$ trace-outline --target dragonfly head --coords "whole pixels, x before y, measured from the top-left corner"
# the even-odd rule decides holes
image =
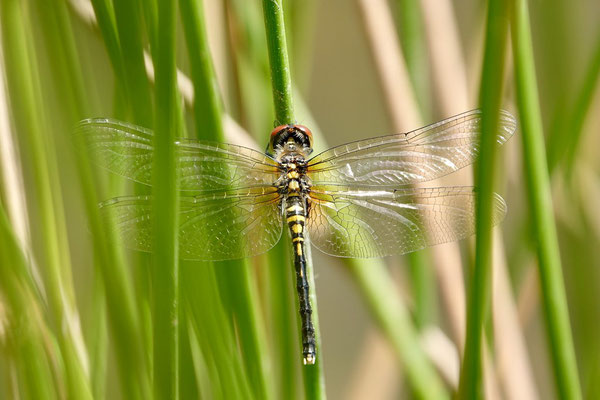
[[[289,153],[300,153],[305,156],[308,156],[312,151],[313,140],[311,131],[306,126],[291,124],[289,125],[282,125],[277,127],[272,131],[269,143],[266,152],[270,155],[275,156],[278,160],[282,154]]]

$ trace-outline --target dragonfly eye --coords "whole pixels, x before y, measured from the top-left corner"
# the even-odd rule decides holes
[[[294,125],[295,130],[299,133],[301,133],[304,138],[305,144],[306,142],[305,147],[311,148],[312,150],[313,142],[313,138],[311,130],[307,127],[303,125]]]

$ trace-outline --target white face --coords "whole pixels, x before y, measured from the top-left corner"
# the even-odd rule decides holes
[[[296,140],[292,135],[284,144],[276,147],[275,150],[275,155],[276,159],[280,161],[285,155],[294,154],[294,153],[304,158],[306,158],[313,150],[309,147],[304,145],[300,142]]]

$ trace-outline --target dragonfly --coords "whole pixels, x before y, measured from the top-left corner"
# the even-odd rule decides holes
[[[292,244],[301,327],[303,362],[310,365],[316,362],[316,344],[307,272],[306,248],[309,237],[313,246],[327,254],[339,257],[368,258],[404,254],[439,244],[463,239],[475,233],[475,187],[422,187],[422,183],[450,174],[473,163],[479,152],[482,116],[481,110],[472,110],[413,131],[361,140],[333,147],[312,157],[313,135],[308,127],[296,124],[281,125],[272,130],[265,153],[237,145],[180,138],[175,143],[180,196],[178,233],[180,257],[184,259],[216,261],[252,257],[268,251],[279,241],[286,224]],[[78,126],[77,132],[100,166],[127,179],[146,185],[152,185],[153,134],[150,130],[123,122],[104,118],[83,120]],[[152,251],[152,197],[144,195],[113,198],[100,204],[101,209],[109,214],[126,247],[145,252]],[[511,113],[500,111],[496,143],[504,144],[514,133],[517,123]],[[493,224],[499,224],[506,213],[506,204],[500,195],[493,194]]]

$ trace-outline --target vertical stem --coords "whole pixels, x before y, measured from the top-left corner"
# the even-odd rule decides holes
[[[201,139],[208,140],[223,141],[224,137],[223,131],[221,101],[216,80],[208,44],[203,6],[203,0],[180,0],[181,13],[190,62],[191,77],[194,85],[194,111],[196,131],[196,136]]]
[[[156,93],[156,133],[154,141],[155,151],[154,170],[154,226],[153,291],[154,396],[158,399],[176,399],[178,395],[177,385],[178,379],[178,358],[177,354],[178,344],[178,239],[177,235],[178,217],[178,192],[176,175],[175,138],[181,127],[180,123],[176,77],[175,52],[175,12],[176,4],[169,0],[160,0],[159,8],[157,48],[155,49]]]
[[[276,121],[276,125],[294,123],[295,119],[292,98],[292,86],[285,34],[284,17],[282,0],[263,0],[263,8],[272,81]],[[308,398],[315,399],[325,398],[325,390],[324,377],[322,369],[322,354],[319,343],[320,338],[314,281],[314,275],[312,262],[309,249],[306,255],[307,273],[312,290],[310,298],[313,310],[312,315],[317,343],[316,358],[316,363],[312,365],[307,365],[303,367],[305,394]],[[308,250],[310,244],[308,236],[305,243]]]
[[[523,156],[526,174],[529,203],[536,233],[540,281],[550,347],[559,399],[582,399],[569,320],[568,308],[562,274],[562,269],[556,229],[553,217],[553,210],[544,141],[543,129],[535,71],[534,55],[530,30],[528,6],[526,0],[516,0],[513,8],[511,25],[515,68],[517,97],[522,130]]]
[[[121,61],[124,74],[125,91],[133,116],[135,123],[148,127],[152,124],[152,107],[150,87],[147,80],[146,75],[143,56],[143,45],[140,14],[137,8],[138,1],[115,1],[113,4],[115,12],[116,23],[121,53],[120,61]],[[99,4],[101,0],[95,0],[95,3]],[[107,42],[107,45],[112,44],[112,42]],[[168,37],[169,33],[163,33]],[[162,41],[166,38],[161,37]]]
[[[282,0],[263,0],[263,8],[271,73],[273,96],[276,120],[276,125],[295,123],[294,108],[292,98],[292,85],[290,68],[288,58],[283,9]]]
[[[476,207],[476,242],[474,271],[471,276],[467,302],[467,318],[465,351],[459,386],[459,397],[465,399],[482,398],[482,340],[483,326],[489,303],[492,261],[492,227],[495,147],[502,91],[504,60],[508,21],[508,3],[502,0],[489,0],[488,5],[487,26],[483,68],[480,90],[480,103],[483,111],[480,153],[476,171],[476,184],[478,188]]]

